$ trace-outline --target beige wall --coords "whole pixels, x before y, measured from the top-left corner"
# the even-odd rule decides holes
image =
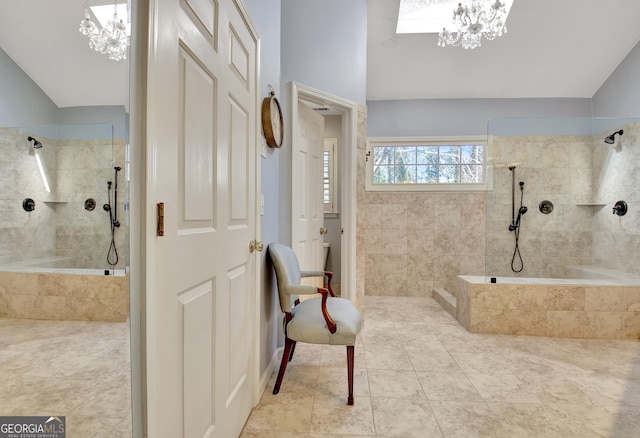
[[[366,249],[366,294],[371,295],[409,296],[430,297],[433,288],[452,288],[457,274],[484,275],[484,265],[485,193],[367,192],[362,211],[362,220],[364,231],[364,245]]]

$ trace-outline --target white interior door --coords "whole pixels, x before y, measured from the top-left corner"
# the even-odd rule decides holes
[[[292,244],[303,270],[322,270],[324,266],[323,254],[324,228],[323,180],[322,175],[324,144],[324,118],[315,111],[303,103],[299,101],[297,114],[298,120],[298,130],[293,133],[292,154]]]
[[[255,253],[249,253],[249,242],[257,237],[256,210],[257,36],[250,26],[244,6],[233,0],[152,0],[150,4],[150,41],[146,111],[147,161],[147,229],[155,229],[156,203],[164,203],[164,236],[146,235],[146,407],[147,437],[213,437],[226,438],[238,436],[251,410],[254,380],[254,312],[257,260]]]

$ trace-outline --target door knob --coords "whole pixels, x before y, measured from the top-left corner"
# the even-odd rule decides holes
[[[250,253],[253,253],[255,251],[262,251],[263,249],[263,242],[254,240],[251,240],[249,244],[249,249]]]
[[[320,230],[320,234],[322,235],[326,235],[328,232],[327,228],[323,227],[321,227]]]

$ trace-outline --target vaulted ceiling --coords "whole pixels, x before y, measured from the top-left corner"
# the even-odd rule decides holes
[[[467,98],[568,97],[591,97],[640,39],[640,0],[515,0],[508,19],[508,34],[495,40],[483,42],[482,48],[467,50],[460,47],[437,47],[437,34],[395,35],[399,0],[368,0],[367,99]],[[0,46],[50,97],[59,107],[94,105],[126,105],[128,101],[128,66],[126,62],[114,62],[88,48],[88,39],[77,31],[87,0],[0,0]],[[450,2],[452,11],[459,0],[421,0]]]
[[[468,51],[460,47],[437,47],[437,34],[395,35],[399,0],[368,0],[367,100],[433,98],[524,98],[565,97],[591,98],[598,89],[640,39],[640,1],[620,0],[514,0],[507,22],[508,33],[493,41],[483,41],[482,47]],[[460,0],[419,0],[426,3],[435,1],[451,3],[451,12]]]

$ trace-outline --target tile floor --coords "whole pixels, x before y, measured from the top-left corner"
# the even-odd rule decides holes
[[[40,416],[49,415],[66,416],[67,438],[107,437],[112,438],[131,437],[130,368],[129,323],[69,321],[52,321],[21,319],[0,319],[0,415]]]
[[[276,396],[271,394],[275,377],[275,371],[260,402],[251,413],[241,436],[266,438],[459,437],[563,437],[614,437],[625,438],[640,437],[640,342],[631,340],[597,340],[470,334],[433,300],[429,298],[366,297],[366,323],[356,345],[355,406],[347,406],[346,355],[344,347],[336,347],[299,344],[285,376],[280,393]]]

